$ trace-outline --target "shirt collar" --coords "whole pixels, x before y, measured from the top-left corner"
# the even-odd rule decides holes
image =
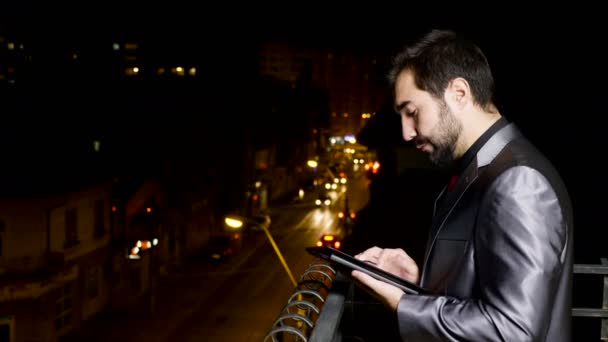
[[[509,122],[503,117],[502,117],[489,127],[469,148],[462,157],[455,161],[452,173],[454,175],[460,175],[464,170],[471,162],[475,157],[479,151],[490,138],[497,132],[504,127],[508,125]]]

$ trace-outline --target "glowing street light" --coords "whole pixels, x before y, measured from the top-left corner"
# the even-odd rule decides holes
[[[318,165],[317,161],[313,160],[308,160],[307,165],[312,168],[316,168]]]
[[[243,225],[243,221],[241,221],[241,220],[228,217],[226,217],[225,220],[226,225],[233,228],[241,228]]]

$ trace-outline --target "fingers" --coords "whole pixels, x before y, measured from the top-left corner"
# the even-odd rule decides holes
[[[378,247],[373,247],[356,256],[359,259],[365,261],[391,273],[415,283],[419,282],[419,271],[416,263],[404,250],[399,248],[395,249],[387,248],[383,249]]]
[[[370,290],[375,297],[384,303],[393,310],[396,310],[401,297],[403,296],[404,292],[400,289],[394,286],[379,280],[375,279],[368,275],[354,269],[351,273],[352,277],[358,282],[358,284]]]
[[[362,260],[363,260],[376,264],[378,264],[379,257],[384,249],[375,246],[370,248],[359,254],[355,255],[355,258]]]

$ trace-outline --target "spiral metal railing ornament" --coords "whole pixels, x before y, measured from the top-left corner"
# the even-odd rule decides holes
[[[294,291],[281,311],[280,315],[274,322],[269,332],[265,337],[263,341],[281,342],[290,341],[306,342],[310,335],[315,325],[317,319],[321,311],[336,275],[335,269],[322,259],[315,258],[306,270],[301,276]]]

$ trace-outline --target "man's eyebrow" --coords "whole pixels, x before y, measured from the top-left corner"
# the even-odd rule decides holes
[[[397,104],[396,104],[395,108],[394,108],[396,112],[400,113],[402,109],[410,103],[410,101],[403,101]]]

